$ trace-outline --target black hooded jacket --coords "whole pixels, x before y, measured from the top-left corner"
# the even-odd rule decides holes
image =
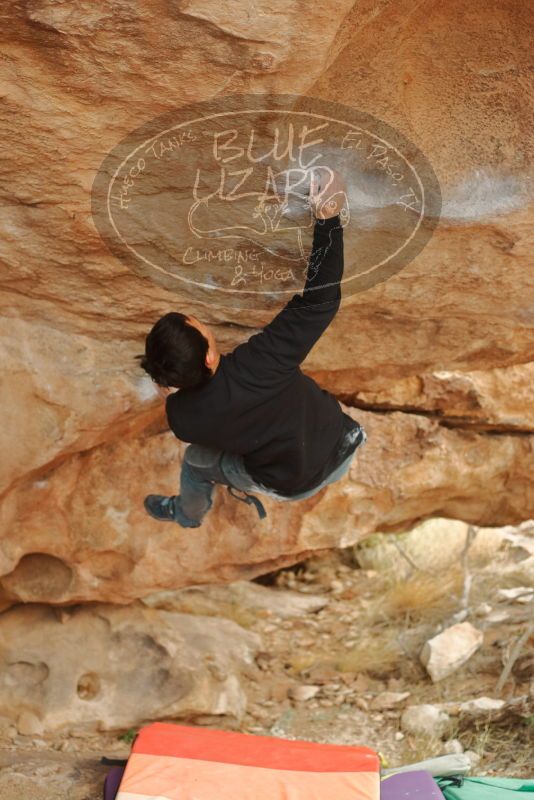
[[[168,424],[177,437],[186,442],[206,445],[242,455],[245,468],[256,482],[287,496],[298,494],[316,486],[339,464],[338,449],[346,431],[357,426],[342,410],[336,398],[301,371],[300,365],[333,319],[341,303],[340,281],[344,271],[343,234],[340,216],[316,221],[303,295],[296,294],[265,328],[227,354],[222,356],[213,377],[205,385],[192,389],[182,389],[166,398]]]

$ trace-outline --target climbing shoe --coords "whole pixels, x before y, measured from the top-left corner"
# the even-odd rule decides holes
[[[144,507],[148,514],[154,518],[159,520],[176,522],[183,527],[199,527],[201,523],[190,520],[183,512],[179,504],[179,496],[174,496],[148,495],[144,501]]]

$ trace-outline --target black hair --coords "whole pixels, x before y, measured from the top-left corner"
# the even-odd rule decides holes
[[[209,343],[205,336],[195,327],[187,323],[186,315],[176,312],[170,312],[159,319],[146,338],[144,355],[136,357],[140,360],[140,365],[156,383],[163,387],[173,387],[182,389],[200,387],[212,377],[212,372],[204,362],[209,348]]]

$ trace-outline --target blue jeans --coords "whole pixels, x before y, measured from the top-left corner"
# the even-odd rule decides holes
[[[260,518],[264,518],[266,514],[262,504],[258,499],[247,494],[249,491],[266,495],[280,501],[294,501],[311,497],[327,485],[335,482],[347,473],[358,448],[368,440],[365,431],[360,426],[360,430],[351,431],[348,435],[353,440],[362,433],[361,441],[345,460],[317,486],[309,490],[290,497],[284,496],[254,480],[245,468],[242,456],[215,448],[191,443],[186,449],[181,469],[180,484],[180,494],[175,501],[175,511],[178,522],[185,527],[199,527],[204,516],[213,504],[213,492],[215,484],[226,485],[229,492],[239,499],[256,505]],[[246,499],[233,494],[232,489],[246,493]]]

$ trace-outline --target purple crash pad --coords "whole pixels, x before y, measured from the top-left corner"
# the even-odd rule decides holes
[[[429,772],[423,771],[414,771],[412,772],[397,773],[383,778],[380,783],[380,796],[381,800],[444,800],[444,796]]]
[[[115,800],[119,790],[120,784],[126,767],[113,766],[107,774],[104,784],[104,800]]]

